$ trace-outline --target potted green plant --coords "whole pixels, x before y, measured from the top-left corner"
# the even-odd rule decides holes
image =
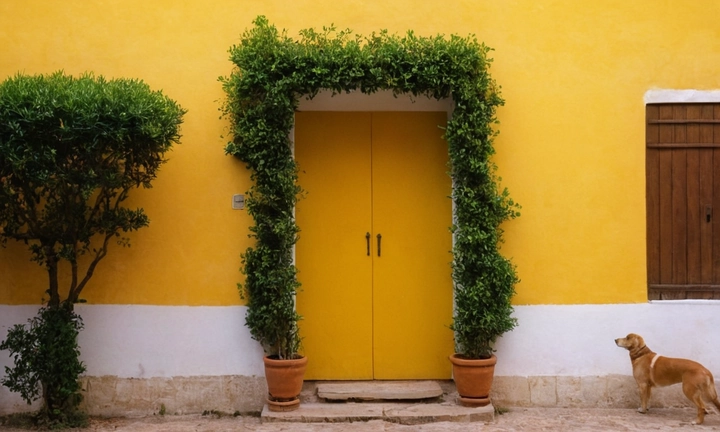
[[[245,321],[253,338],[261,343],[266,354],[264,358],[265,372],[269,396],[267,400],[270,411],[289,411],[298,408],[307,359],[299,354],[300,338],[298,332],[298,323],[300,316],[295,312],[294,298],[298,285],[292,260],[292,250],[289,246],[278,250],[271,250],[259,243],[255,248],[248,248],[243,257],[243,272],[247,275],[245,284],[241,286],[241,296],[248,300],[248,309]],[[266,235],[276,241],[284,238],[288,246],[294,244],[297,230],[292,224],[284,234],[276,233],[271,235],[266,232],[269,228],[254,227],[255,235]],[[270,210],[249,199],[248,207],[258,213]],[[257,214],[256,220],[263,220],[270,215]]]
[[[242,256],[242,271],[245,275],[245,283],[239,285],[241,297],[247,300],[246,324],[253,338],[261,344],[264,350],[265,373],[268,386],[268,409],[276,411],[287,411],[297,408],[307,359],[299,354],[300,340],[298,326],[300,318],[295,309],[295,295],[299,286],[293,261],[293,252],[299,230],[295,222],[294,209],[301,190],[297,183],[297,168],[293,158],[289,132],[293,124],[297,96],[292,90],[273,88],[275,83],[265,75],[274,58],[282,54],[283,46],[277,39],[277,31],[263,19],[258,18],[256,27],[244,33],[242,44],[230,48],[230,59],[237,66],[231,75],[220,79],[227,97],[221,110],[231,121],[232,141],[227,144],[226,151],[244,162],[249,170],[252,183],[245,202],[248,213],[255,221],[250,234],[256,241],[254,246],[247,249]]]
[[[456,205],[456,223],[454,227],[453,272],[455,306],[451,328],[454,332],[456,354],[449,356],[453,367],[453,376],[459,395],[459,403],[466,406],[484,406],[490,403],[490,394],[496,361],[493,346],[497,338],[517,325],[517,320],[512,316],[513,308],[511,302],[515,285],[518,281],[514,265],[498,252],[502,232],[500,225],[503,221],[518,216],[518,205],[508,198],[507,191],[498,194],[493,182],[489,186],[469,193],[455,189],[454,194]],[[478,194],[485,204],[483,212],[477,211]]]

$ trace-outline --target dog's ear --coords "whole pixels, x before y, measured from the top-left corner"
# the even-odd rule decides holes
[[[639,347],[643,345],[644,345],[644,340],[640,335],[633,333],[632,333],[628,335],[628,339],[632,340],[635,345]]]

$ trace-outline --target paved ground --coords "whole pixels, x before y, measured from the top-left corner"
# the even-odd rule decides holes
[[[720,415],[712,413],[707,416],[704,425],[694,426],[689,423],[694,417],[694,410],[690,408],[680,409],[654,409],[648,414],[642,415],[630,409],[569,409],[547,408],[512,408],[489,423],[457,423],[443,422],[409,426],[390,423],[378,420],[354,423],[262,423],[258,417],[222,417],[193,415],[177,416],[159,416],[140,418],[93,419],[87,432],[225,432],[246,431],[269,432],[323,432],[338,431],[361,432],[381,431],[394,432],[445,432],[478,431],[488,432],[513,431],[531,432],[546,431],[556,432],[565,431],[691,431],[720,430]],[[22,430],[0,427],[3,432],[22,432]]]

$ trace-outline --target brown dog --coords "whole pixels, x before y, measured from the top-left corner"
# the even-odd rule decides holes
[[[682,382],[683,393],[697,406],[697,420],[693,424],[702,424],[706,413],[704,400],[711,401],[720,411],[720,404],[711,372],[699,363],[685,359],[662,357],[649,349],[641,336],[632,333],[623,338],[615,339],[616,346],[628,349],[633,369],[633,375],[640,389],[641,407],[637,410],[641,413],[646,413],[652,386],[666,386]]]

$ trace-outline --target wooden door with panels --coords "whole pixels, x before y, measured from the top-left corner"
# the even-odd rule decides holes
[[[646,151],[648,294],[650,300],[675,299],[720,299],[720,104],[649,104],[646,108]]]
[[[295,128],[295,156],[299,166],[299,181],[307,195],[297,204],[296,217],[301,230],[296,249],[296,262],[302,287],[297,297],[297,308],[303,319],[300,324],[304,352],[309,358],[306,379],[450,379],[450,365],[446,357],[453,352],[452,332],[448,329],[452,313],[451,247],[451,181],[447,173],[448,151],[438,126],[446,124],[446,112],[297,112]]]

